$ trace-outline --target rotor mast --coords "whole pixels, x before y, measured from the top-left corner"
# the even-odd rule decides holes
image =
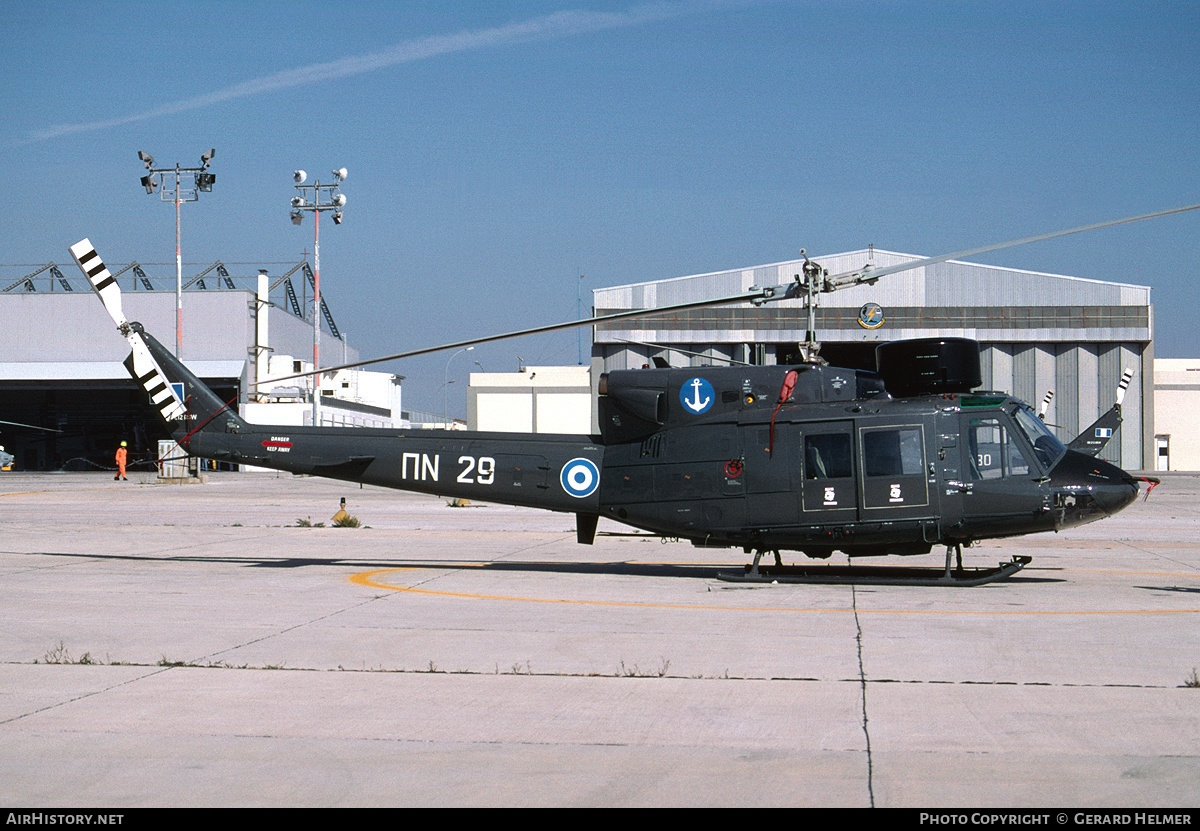
[[[808,364],[826,364],[819,354],[820,348],[816,330],[816,312],[818,304],[818,295],[861,284],[874,284],[882,275],[873,273],[873,267],[869,262],[862,269],[830,277],[828,270],[808,257],[804,248],[799,251],[804,260],[800,274],[794,275],[794,282],[785,286],[767,288],[751,287],[746,297],[757,307],[764,303],[787,299],[803,299],[807,320],[805,342],[800,346],[802,362]]]

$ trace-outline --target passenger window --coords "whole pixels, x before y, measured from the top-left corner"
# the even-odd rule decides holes
[[[805,461],[805,478],[811,480],[846,478],[852,476],[850,436],[842,432],[832,434],[806,435],[804,439]]]
[[[923,470],[923,445],[920,427],[905,427],[901,428],[867,431],[863,433],[863,445],[864,471],[866,476],[885,476],[920,475]]]

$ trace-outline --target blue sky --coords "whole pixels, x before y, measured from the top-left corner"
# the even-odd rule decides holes
[[[139,188],[139,148],[163,164],[196,165],[200,152],[215,146],[216,188],[183,210],[184,262],[295,260],[312,246],[311,216],[300,229],[288,221],[292,169],[349,168],[345,223],[322,223],[322,283],[341,327],[365,357],[575,317],[578,275],[591,288],[795,258],[800,250],[830,253],[868,246],[929,255],[1200,201],[1200,7],[1190,3],[709,1],[685,2],[293,3],[7,2],[0,131],[0,263],[69,262],[66,245],[89,235],[108,262],[173,261],[173,210]],[[1158,357],[1192,356],[1198,212],[982,256],[981,262],[1153,286]],[[531,363],[575,363],[576,336],[562,334],[483,347],[455,361],[451,409],[462,411],[462,385],[474,359],[492,371],[515,369],[518,354]],[[438,412],[447,355],[386,366],[406,376],[406,403]]]

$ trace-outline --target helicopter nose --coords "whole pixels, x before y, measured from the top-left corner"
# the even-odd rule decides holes
[[[1106,515],[1113,515],[1134,502],[1139,492],[1138,486],[1133,478],[1121,471],[1123,479],[1096,487],[1092,493],[1099,508],[1104,511]]]
[[[1059,528],[1079,525],[1110,516],[1122,510],[1135,500],[1139,492],[1136,480],[1119,467],[1079,452],[1068,451],[1051,472],[1050,484],[1054,497],[1056,524]]]

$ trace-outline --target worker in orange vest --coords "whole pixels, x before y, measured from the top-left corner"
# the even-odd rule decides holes
[[[116,452],[115,457],[118,469],[118,473],[114,476],[114,480],[123,480],[127,481],[126,474],[127,450],[127,441],[122,441]]]

